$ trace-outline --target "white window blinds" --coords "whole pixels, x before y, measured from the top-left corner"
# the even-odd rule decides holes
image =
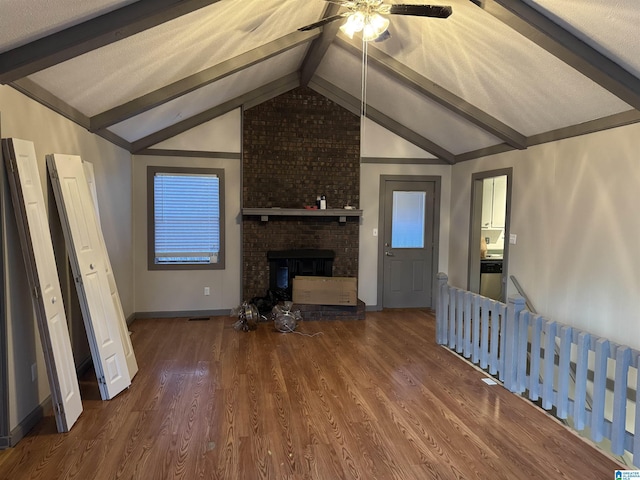
[[[218,176],[213,174],[181,174],[156,172],[154,176],[154,218],[155,240],[155,264],[206,264],[217,263],[220,250],[220,184]]]

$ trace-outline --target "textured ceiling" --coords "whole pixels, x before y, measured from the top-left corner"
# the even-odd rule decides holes
[[[610,58],[635,75],[640,77],[640,35],[638,31],[640,23],[640,9],[637,0],[584,1],[580,0],[540,0],[525,2],[544,13],[583,41]]]
[[[223,0],[146,31],[47,69],[32,76],[34,81],[90,116],[113,107],[224,61],[264,44],[317,19],[322,13],[323,3],[317,0],[315,8],[302,8],[309,0],[283,2],[279,0],[254,2]],[[296,15],[283,14],[284,4],[288,4]],[[99,91],[109,91],[109,96],[100,96]]]
[[[247,108],[300,85],[307,85],[354,112],[360,112],[363,63],[361,41],[351,41],[336,29],[342,20],[304,34],[296,29],[339,11],[335,4],[321,0],[201,0],[77,1],[65,0],[31,1],[1,0],[0,5],[0,80],[57,110],[78,123],[133,152],[153,146],[240,107]],[[389,40],[368,45],[366,95],[368,121],[414,144],[423,156],[450,163],[639,121],[640,95],[640,3],[635,0],[565,0],[452,0],[453,15],[445,20],[392,14]]]
[[[68,27],[134,2],[134,0],[81,0],[0,0],[0,53]]]
[[[237,73],[166,103],[156,108],[113,126],[111,130],[129,141],[133,141],[151,134],[156,130],[168,127],[176,121],[180,121],[238,97],[258,88],[264,83],[269,83],[276,80],[282,76],[296,71],[304,54],[304,46],[300,46],[286,54],[280,55],[248,68],[242,72]]]
[[[476,148],[483,148],[499,142],[499,140],[439,105],[410,89],[402,88],[396,81],[376,72],[372,67],[368,73],[368,85],[366,91],[366,103],[372,107],[383,112],[403,124],[412,126],[413,130],[450,151],[457,154]],[[361,77],[361,59],[353,56],[338,47],[331,47],[317,72],[320,77],[333,82],[336,86],[354,96],[360,97],[361,85],[358,81]],[[452,131],[457,131],[457,136],[448,135]],[[340,71],[341,75],[334,75],[335,71]]]

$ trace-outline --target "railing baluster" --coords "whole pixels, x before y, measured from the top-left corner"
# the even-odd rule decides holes
[[[519,336],[520,312],[525,308],[524,299],[519,296],[510,296],[506,316],[504,320],[504,326],[501,330],[502,338],[501,345],[503,345],[501,357],[505,368],[501,369],[505,387],[513,392],[517,392],[517,385],[516,381],[517,375],[517,344]]]
[[[523,393],[526,389],[527,359],[527,350],[529,338],[529,320],[531,316],[530,312],[526,310],[521,310],[518,320],[519,324],[518,336],[516,348],[516,389],[517,393]]]
[[[477,295],[473,295],[473,333],[472,337],[473,343],[473,349],[472,360],[474,364],[478,364],[480,357],[480,330],[481,318],[480,314],[481,310],[481,297]]]
[[[544,359],[543,376],[542,399],[542,407],[546,410],[552,409],[553,403],[553,388],[555,361],[555,347],[556,323],[552,321],[546,321],[544,330],[545,336]]]
[[[616,349],[616,360],[613,407],[613,419],[611,439],[611,449],[614,454],[621,455],[624,451],[624,442],[626,427],[626,408],[627,396],[628,374],[629,367],[631,363],[631,351],[629,347],[621,346]]]
[[[456,324],[457,322],[456,331],[456,353],[462,353],[463,351],[464,313],[464,292],[461,290],[457,291],[456,300],[457,305],[456,308]]]
[[[565,326],[560,327],[560,350],[558,370],[558,391],[556,404],[557,412],[557,417],[561,419],[566,419],[568,414],[569,389],[570,363],[570,356],[572,340],[572,331],[571,327]]]
[[[590,334],[583,332],[578,333],[577,348],[576,366],[575,383],[575,393],[573,417],[574,419],[574,428],[579,431],[585,429],[586,417],[586,392],[589,348],[590,344]]]
[[[449,329],[449,324],[451,320],[449,312],[450,312],[450,304],[451,300],[450,295],[450,288],[447,286],[444,291],[443,304],[443,321],[442,332],[443,336],[442,340],[442,344],[445,345],[448,343]]]
[[[489,359],[489,334],[490,312],[490,300],[481,296],[482,307],[481,318],[481,325],[482,333],[480,355],[481,353],[480,365],[482,369],[486,369],[488,367]]]
[[[440,271],[437,276],[436,312],[436,342],[440,345],[446,344],[447,328],[446,313],[448,310],[448,284],[447,286],[448,276]]]
[[[541,348],[543,325],[544,321],[542,316],[536,315],[532,322],[532,332],[531,349],[530,362],[529,385],[529,398],[533,401],[537,401],[539,397],[540,381]]]
[[[471,355],[471,338],[472,316],[471,314],[472,310],[472,300],[473,294],[470,292],[465,292],[464,297],[464,332],[463,337],[464,344],[463,353],[465,358],[469,358]]]
[[[495,376],[498,372],[498,356],[499,340],[500,326],[499,309],[497,303],[492,301],[490,302],[491,306],[490,331],[491,335],[490,346],[490,354],[489,373]]]
[[[453,350],[455,347],[455,330],[456,308],[456,295],[457,289],[453,288],[449,288],[449,320],[448,318],[449,325],[449,330],[448,347]]]
[[[609,355],[609,341],[605,339],[599,338],[596,342],[595,351],[596,355],[595,362],[593,401],[591,419],[591,439],[596,443],[602,441],[604,436],[604,415],[607,371],[607,362]]]
[[[505,363],[506,356],[505,353],[505,334],[507,331],[506,323],[507,325],[507,306],[501,303],[496,302],[498,308],[500,312],[500,327],[498,349],[498,378],[502,381],[504,381]]]

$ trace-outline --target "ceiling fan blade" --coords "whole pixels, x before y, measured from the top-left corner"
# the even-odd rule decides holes
[[[335,15],[323,19],[319,21],[300,28],[297,30],[302,31],[307,31],[315,29],[325,25],[336,20],[344,17],[346,15],[343,13]]]
[[[420,5],[404,4],[391,5],[389,13],[394,14],[406,15],[421,16],[437,18],[447,18],[452,14],[452,10],[451,6]]]

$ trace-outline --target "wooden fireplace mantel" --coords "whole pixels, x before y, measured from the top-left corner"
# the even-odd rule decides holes
[[[271,208],[242,208],[242,216],[260,216],[262,221],[268,221],[270,216],[287,216],[310,217],[336,217],[340,223],[345,223],[347,217],[362,217],[362,210],[354,209],[306,209],[280,208],[275,207]]]

